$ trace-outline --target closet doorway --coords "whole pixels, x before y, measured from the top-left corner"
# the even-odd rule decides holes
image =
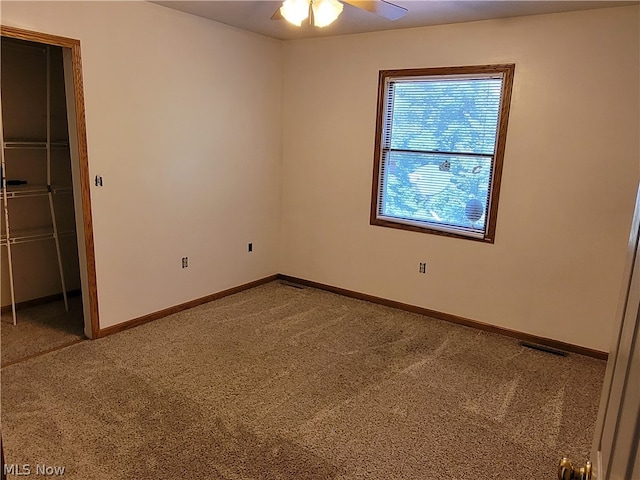
[[[2,367],[88,338],[96,338],[99,332],[84,109],[79,41],[2,26],[0,59],[2,72],[0,97],[2,149],[1,222],[1,280],[2,328]]]

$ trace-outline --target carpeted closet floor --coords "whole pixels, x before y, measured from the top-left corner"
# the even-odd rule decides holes
[[[93,480],[222,479],[418,479],[422,480],[555,479],[556,463],[563,454],[583,463],[590,449],[605,362],[577,355],[559,357],[521,347],[516,340],[312,289],[298,289],[276,281],[100,340],[83,342],[2,369],[2,428],[7,463],[65,467],[65,479]]]
[[[17,324],[13,326],[11,312],[3,313],[0,329],[1,346],[0,350],[2,366],[15,362],[30,356],[78,341],[84,338],[84,323],[81,296],[68,297],[69,311],[65,311],[64,304],[62,300],[21,309],[17,311]]]

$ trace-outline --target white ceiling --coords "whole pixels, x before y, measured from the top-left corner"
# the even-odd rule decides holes
[[[226,0],[228,1],[152,1],[154,3],[274,38],[285,40],[325,36],[330,36],[423,26],[456,23],[480,20],[611,7],[638,4],[638,1],[581,1],[577,0],[561,1],[524,1],[500,0],[496,1],[470,0],[459,1],[453,0],[392,0],[392,3],[406,8],[409,12],[403,18],[391,21],[347,4],[339,18],[331,25],[322,29],[305,24],[301,27],[296,27],[283,20],[270,20],[271,16],[281,5],[281,1],[262,0],[256,1]]]

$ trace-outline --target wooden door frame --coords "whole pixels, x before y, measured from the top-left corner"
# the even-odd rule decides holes
[[[0,25],[0,36],[67,48],[71,49],[75,107],[75,121],[78,146],[78,156],[80,176],[80,189],[83,217],[83,228],[85,243],[86,266],[91,333],[91,338],[99,338],[99,319],[93,231],[91,208],[89,170],[84,101],[80,41],[75,39],[31,31],[9,26]]]

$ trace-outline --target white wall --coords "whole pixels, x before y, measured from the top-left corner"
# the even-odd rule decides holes
[[[105,187],[91,189],[100,321],[102,328],[276,273],[281,183],[282,43],[146,2],[2,2],[1,24],[79,39],[82,51],[90,175],[102,174]],[[189,268],[181,270],[180,259],[189,256]],[[254,242],[254,253],[247,253],[247,242]]]
[[[103,175],[105,187],[91,187],[101,328],[279,272],[601,350],[608,350],[611,321],[616,309],[633,200],[639,177],[639,8],[630,7],[422,28],[282,43],[145,2],[2,2],[2,24],[81,39],[91,175]],[[369,216],[378,69],[497,63],[517,63],[495,245],[369,226]],[[428,261],[428,275],[417,274],[417,262]],[[180,257],[189,256],[190,268],[181,270]],[[254,253],[246,253],[248,241],[254,241]]]
[[[639,11],[636,6],[572,13],[527,17],[290,42],[285,43],[283,201],[280,269],[283,273],[600,350],[608,351],[612,320],[615,315],[634,200],[640,174],[639,154]],[[382,69],[503,63],[516,63],[516,67],[495,245],[371,226],[369,221],[378,71]],[[428,261],[427,275],[418,274],[418,262]]]

